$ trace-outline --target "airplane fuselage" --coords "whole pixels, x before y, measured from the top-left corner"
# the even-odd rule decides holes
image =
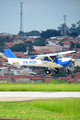
[[[62,58],[55,60],[57,61],[53,60],[54,61],[48,60],[50,61],[45,60],[41,60],[37,59],[36,61],[36,59],[32,59],[20,58],[8,58],[8,62],[11,64],[16,65],[21,65],[30,66],[34,66],[47,67],[53,68],[57,67],[61,68],[59,67],[65,67],[71,65],[69,64],[73,64],[72,63],[70,58]]]

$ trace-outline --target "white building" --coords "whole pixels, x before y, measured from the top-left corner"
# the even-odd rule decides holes
[[[32,72],[32,70],[28,68],[19,68],[15,70],[14,71],[14,75],[18,75],[23,74],[30,72]]]
[[[3,74],[8,72],[8,67],[0,67],[0,75],[5,75]]]

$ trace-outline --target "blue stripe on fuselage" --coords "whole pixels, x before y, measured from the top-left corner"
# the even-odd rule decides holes
[[[65,67],[71,65],[72,63],[70,60],[62,62],[62,58],[58,59],[55,59],[54,62],[60,65]]]

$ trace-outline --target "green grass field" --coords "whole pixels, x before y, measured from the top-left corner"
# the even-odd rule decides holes
[[[56,99],[44,100],[33,101],[19,102],[10,102],[0,103],[0,118],[13,118],[17,119],[15,118],[22,119],[36,119],[40,120],[38,119],[53,120],[80,120],[80,98],[60,98],[58,99],[54,98]]]
[[[0,84],[0,91],[80,91],[80,84],[74,83],[60,83],[54,82],[52,83],[43,83],[29,84],[15,84],[9,83],[5,84],[5,83]]]

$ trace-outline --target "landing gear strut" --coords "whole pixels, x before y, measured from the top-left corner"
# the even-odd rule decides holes
[[[54,73],[58,73],[59,71],[59,69],[57,68],[53,70],[56,72]]]
[[[68,68],[67,70],[66,68],[65,73],[68,74],[69,72]]]

